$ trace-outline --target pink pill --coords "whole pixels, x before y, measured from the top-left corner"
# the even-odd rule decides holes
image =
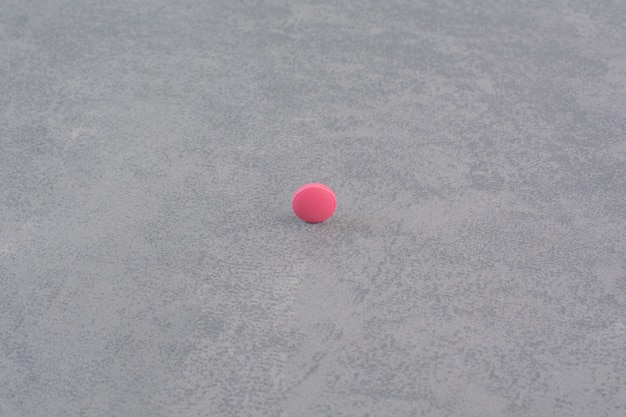
[[[324,184],[318,183],[308,183],[298,188],[295,192],[292,199],[292,208],[296,216],[302,220],[309,223],[319,223],[324,221],[331,217],[335,210],[336,206],[336,198],[332,189]]]

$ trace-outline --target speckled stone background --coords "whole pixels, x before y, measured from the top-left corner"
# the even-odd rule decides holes
[[[455,1],[3,0],[0,4],[0,416],[495,416],[625,416],[626,407],[626,1]],[[294,218],[289,204],[294,189],[312,180],[333,186],[340,202],[334,217],[322,225],[308,225]]]

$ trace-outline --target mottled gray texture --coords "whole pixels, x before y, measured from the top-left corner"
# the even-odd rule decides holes
[[[626,1],[413,1],[1,0],[0,15],[0,416],[626,416]],[[301,223],[290,213],[291,192],[306,181],[323,181],[335,189],[339,203],[334,218],[319,226]]]

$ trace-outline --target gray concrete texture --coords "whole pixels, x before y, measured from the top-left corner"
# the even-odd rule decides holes
[[[626,416],[626,11],[625,1],[413,1],[1,0],[0,11],[0,416]],[[325,182],[337,192],[338,208],[331,220],[318,225],[303,224],[290,212],[294,189],[309,181]]]

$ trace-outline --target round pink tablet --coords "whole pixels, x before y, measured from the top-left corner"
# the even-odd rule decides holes
[[[302,220],[309,223],[317,223],[322,222],[331,217],[335,210],[336,206],[336,198],[332,189],[324,184],[316,183],[308,183],[298,188],[295,192],[292,199],[292,207],[296,216]]]

